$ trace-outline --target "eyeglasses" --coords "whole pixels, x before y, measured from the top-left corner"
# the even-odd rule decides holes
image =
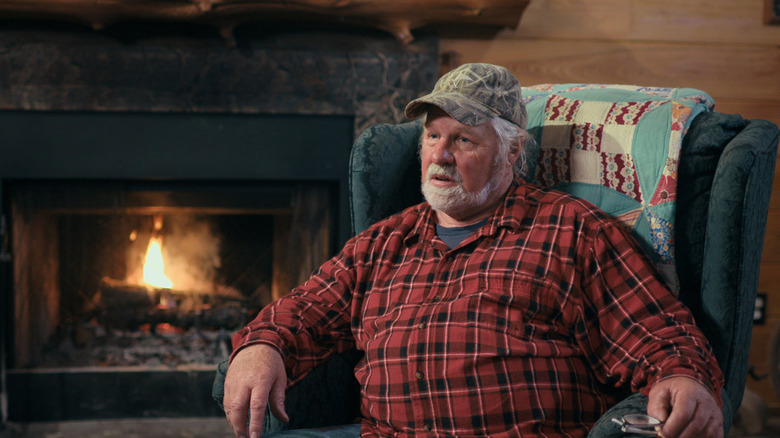
[[[621,425],[621,432],[650,436],[656,436],[658,432],[664,423],[657,419],[648,415],[642,414],[629,414],[616,418],[612,418],[612,422]]]

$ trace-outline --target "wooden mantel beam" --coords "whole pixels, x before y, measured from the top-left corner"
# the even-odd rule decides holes
[[[276,21],[323,21],[361,25],[376,28],[391,33],[400,43],[407,44],[413,40],[412,31],[425,25],[474,25],[516,28],[529,0],[301,0],[0,0],[0,18],[11,19],[51,19],[84,23],[95,29],[101,29],[118,22],[144,20],[162,20],[208,24],[217,27],[225,38],[232,39],[232,31],[238,25],[251,22]]]

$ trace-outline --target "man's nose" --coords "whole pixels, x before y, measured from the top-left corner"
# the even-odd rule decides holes
[[[454,157],[452,153],[452,141],[445,139],[443,139],[435,145],[433,152],[431,157],[433,162],[439,164],[443,163],[450,164],[454,163]]]

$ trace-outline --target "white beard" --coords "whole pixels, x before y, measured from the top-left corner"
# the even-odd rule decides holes
[[[507,171],[511,172],[511,168],[507,166],[501,167],[498,161],[491,169],[491,177],[483,188],[477,192],[468,192],[463,188],[461,176],[453,166],[441,166],[432,162],[428,168],[421,189],[425,198],[435,211],[439,211],[452,217],[456,217],[463,213],[480,207],[488,202],[490,196],[494,194],[505,179]],[[457,185],[445,188],[436,187],[430,182],[433,174],[443,174],[455,181]]]

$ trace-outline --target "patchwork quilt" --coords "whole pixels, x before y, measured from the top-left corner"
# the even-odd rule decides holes
[[[556,188],[590,201],[614,217],[628,228],[645,248],[674,293],[678,291],[674,262],[674,233],[673,226],[676,200],[677,174],[682,139],[697,114],[714,109],[714,100],[703,91],[689,88],[651,88],[626,85],[578,84],[543,84],[524,88],[523,92],[529,115],[528,130],[534,135],[539,148],[529,152],[529,162],[533,164],[529,178],[535,183]]]

